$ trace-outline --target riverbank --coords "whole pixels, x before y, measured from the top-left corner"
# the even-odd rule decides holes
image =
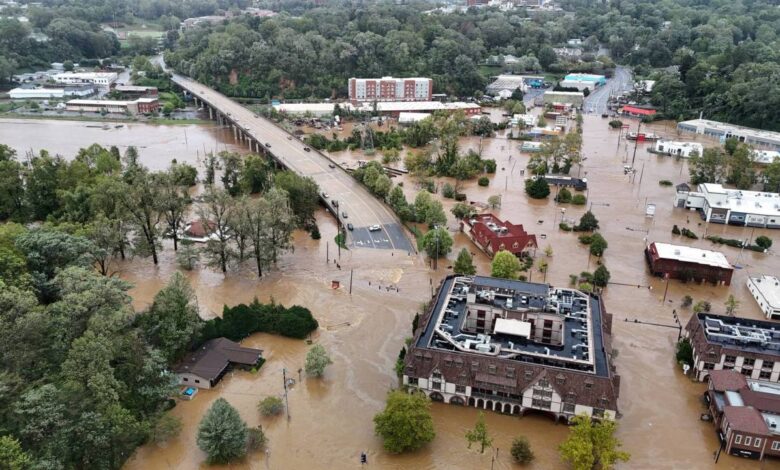
[[[82,122],[101,122],[124,123],[135,123],[159,125],[200,125],[213,124],[213,121],[195,118],[184,118],[180,119],[172,118],[146,118],[142,119],[134,118],[125,118],[125,119],[114,117],[92,116],[51,115],[35,114],[0,113],[0,119],[16,119],[39,120],[75,121]]]

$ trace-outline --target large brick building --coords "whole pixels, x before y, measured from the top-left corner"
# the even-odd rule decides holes
[[[723,254],[718,252],[685,246],[656,242],[652,242],[646,248],[645,253],[651,272],[655,275],[675,279],[712,282],[717,285],[721,284],[730,285],[733,272],[733,268]]]
[[[432,400],[519,415],[531,410],[537,410],[564,421],[581,414],[597,418],[616,419],[620,380],[612,363],[611,330],[611,315],[607,313],[600,298],[576,290],[535,283],[478,276],[449,276],[443,280],[417,331],[405,359],[403,383],[426,393]]]
[[[362,102],[405,101],[432,101],[432,80],[428,78],[403,78],[384,77],[373,79],[349,78],[349,100],[355,104]]]
[[[780,385],[751,379],[733,370],[710,371],[708,389],[705,393],[705,398],[709,405],[709,410],[717,430],[722,449],[731,454],[749,458],[762,459],[766,457],[780,457]]]
[[[692,315],[685,328],[685,337],[690,340],[693,351],[693,374],[697,380],[704,381],[712,370],[734,370],[752,379],[778,382],[780,378],[780,325],[767,321],[719,315],[704,312]]]
[[[461,229],[469,239],[490,257],[494,256],[498,251],[504,250],[509,251],[518,256],[524,255],[537,248],[537,243],[535,235],[529,234],[525,231],[522,225],[516,225],[506,221],[502,221],[491,214],[478,214],[466,219],[461,222]]]

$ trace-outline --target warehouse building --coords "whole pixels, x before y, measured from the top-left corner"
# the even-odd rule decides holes
[[[565,104],[569,104],[577,108],[581,109],[584,103],[584,94],[580,92],[545,91],[543,97],[543,104],[548,104],[553,105],[557,103]]]
[[[774,193],[732,189],[728,189],[719,184],[709,183],[698,184],[697,191],[691,191],[679,187],[675,195],[675,207],[697,210],[705,221],[713,223],[766,228],[780,228],[780,194]]]
[[[747,285],[750,292],[767,318],[771,320],[780,320],[780,280],[776,276],[768,275],[750,276],[747,281]]]
[[[118,78],[118,74],[113,72],[66,72],[52,75],[52,79],[57,83],[72,84],[92,84],[104,88],[109,88]]]
[[[689,158],[695,154],[699,156],[703,155],[703,148],[702,144],[694,142],[678,142],[674,141],[658,140],[650,151],[657,154],[680,157],[685,158]]]
[[[780,133],[756,129],[709,120],[703,119],[696,119],[678,123],[677,127],[678,131],[698,134],[715,138],[722,142],[730,138],[734,138],[741,142],[747,143],[758,149],[776,150],[780,151]]]
[[[532,410],[541,411],[556,419],[567,421],[581,414],[597,419],[617,418],[620,381],[612,361],[611,330],[612,316],[607,313],[600,297],[567,288],[557,288],[544,284],[479,276],[468,277],[451,275],[443,280],[415,335],[404,361],[403,384],[423,392],[433,400],[455,405],[475,407],[518,416]]]
[[[159,102],[157,98],[140,98],[133,101],[95,100],[80,100],[82,99],[71,100],[66,103],[66,110],[78,112],[97,112],[116,113],[143,114],[155,112],[159,109]]]
[[[674,279],[680,279],[686,281],[711,282],[717,285],[723,284],[730,285],[733,269],[723,253],[686,246],[655,242],[648,244],[645,251],[646,259],[653,275]]]
[[[50,99],[60,99],[70,97],[83,97],[92,95],[96,91],[94,85],[75,85],[77,86],[43,87],[37,87],[33,88],[21,87],[12,89],[8,93],[10,99],[39,99],[43,100]]]

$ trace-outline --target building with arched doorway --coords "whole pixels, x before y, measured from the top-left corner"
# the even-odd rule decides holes
[[[426,393],[432,400],[455,405],[474,407],[518,416],[530,411],[539,411],[566,422],[576,415],[613,419],[617,416],[620,379],[612,363],[611,320],[600,297],[573,289],[557,288],[544,284],[476,276],[448,276],[441,284],[420,324],[405,360],[403,383]]]

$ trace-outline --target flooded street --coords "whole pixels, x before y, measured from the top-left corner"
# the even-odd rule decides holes
[[[455,242],[449,261],[439,263],[439,271],[430,271],[423,256],[396,251],[363,249],[341,250],[340,271],[331,260],[337,257],[335,221],[321,210],[317,215],[322,240],[314,241],[305,233],[296,233],[295,251],[286,254],[269,274],[258,280],[250,264],[223,275],[205,268],[186,273],[196,293],[203,318],[221,315],[222,306],[259,299],[310,308],[321,325],[312,340],[325,346],[334,361],[321,380],[304,378],[289,391],[290,417],[261,417],[255,406],[262,397],[282,394],[282,367],[297,380],[308,346],[302,341],[257,333],[242,344],[263,349],[267,362],[256,374],[235,371],[212,390],[201,390],[192,401],[180,401],[171,412],[184,420],[181,434],[162,447],[152,444],[141,447],[124,467],[130,470],[209,468],[196,444],[197,424],[215,398],[227,398],[250,426],[262,425],[269,440],[269,453],[252,454],[243,462],[228,466],[233,469],[325,469],[358,468],[360,451],[367,452],[370,467],[394,469],[490,469],[492,456],[468,449],[463,433],[475,423],[478,410],[434,403],[432,407],[437,438],[418,453],[399,456],[386,454],[373,431],[372,417],[383,408],[385,393],[398,383],[392,368],[405,337],[411,336],[411,321],[463,246],[472,250],[480,274],[489,274],[489,260],[455,230],[457,225],[449,210],[454,201],[444,200]],[[713,244],[703,239],[705,232],[735,239],[767,235],[779,243],[780,231],[700,224],[697,214],[671,208],[675,189],[657,184],[664,178],[676,184],[687,180],[687,162],[647,153],[648,144],[638,145],[635,181],[623,174],[623,165],[633,157],[633,143],[626,145],[601,117],[585,115],[582,176],[588,177],[590,202],[609,246],[603,259],[617,285],[609,285],[604,294],[607,310],[613,314],[614,347],[620,351],[616,363],[621,380],[619,437],[632,458],[623,469],[744,469],[777,468],[777,460],[760,463],[722,454],[717,466],[712,459],[718,444],[714,427],[698,419],[704,409],[700,398],[706,385],[689,381],[674,362],[674,347],[679,330],[625,322],[635,318],[673,326],[672,309],[677,309],[685,323],[692,312],[679,306],[683,295],[710,302],[717,313],[730,293],[741,302],[736,314],[761,319],[761,313],[745,286],[748,275],[779,272],[776,253],[761,254]],[[132,125],[105,131],[80,122],[0,121],[0,141],[23,152],[45,148],[70,159],[79,148],[95,142],[105,145],[138,145],[142,162],[154,169],[166,168],[172,158],[193,163],[213,148],[239,149],[228,134],[215,126],[164,126]],[[577,220],[588,207],[527,198],[521,173],[530,157],[518,151],[519,142],[500,136],[482,140],[483,157],[496,159],[499,168],[486,189],[468,181],[463,190],[471,201],[486,202],[490,195],[501,194],[502,208],[494,212],[538,235],[537,260],[549,244],[553,250],[546,282],[568,286],[569,275],[596,268],[596,262],[575,235],[558,230],[561,218]],[[737,269],[730,288],[669,281],[667,301],[663,302],[665,282],[649,275],[642,252],[647,241],[673,242],[722,251]],[[563,469],[556,447],[567,436],[568,428],[536,414],[520,418],[488,413],[485,419],[499,453],[493,469],[515,468],[508,453],[513,436],[527,435],[537,459],[527,469]],[[120,264],[120,276],[135,285],[131,292],[137,310],[145,309],[176,268],[173,248],[166,243],[157,269],[145,258]],[[671,234],[672,224],[688,227],[701,238],[695,242]],[[642,128],[679,140],[673,126],[659,124]],[[393,179],[402,182],[408,199],[413,200],[416,190],[410,176]],[[359,152],[335,154],[339,163],[365,159]],[[461,152],[480,146],[479,138],[463,138]],[[656,203],[656,217],[645,218],[645,203]],[[534,268],[530,279],[541,282],[544,275]],[[340,282],[339,289],[330,288],[333,280]]]

